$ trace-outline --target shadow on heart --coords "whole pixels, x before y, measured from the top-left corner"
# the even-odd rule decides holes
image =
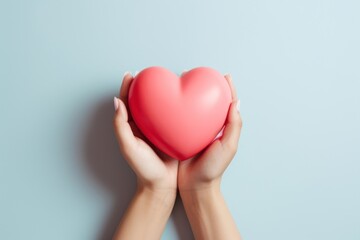
[[[102,226],[99,226],[99,232],[95,239],[104,240],[112,239],[115,230],[132,197],[135,192],[136,184],[136,179],[135,175],[124,159],[120,152],[114,132],[112,123],[114,111],[112,100],[113,95],[109,95],[102,99],[95,105],[86,119],[85,126],[85,131],[82,136],[83,146],[83,163],[95,185],[105,189],[112,199],[112,204],[105,215]],[[177,232],[178,238],[182,240],[193,239],[192,233],[181,202],[178,198],[171,216],[171,220],[174,224]]]

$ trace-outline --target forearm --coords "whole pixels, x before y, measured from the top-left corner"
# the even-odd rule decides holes
[[[204,239],[208,240],[215,239],[225,239],[229,240],[236,239],[241,239],[239,232],[223,197],[220,191],[220,187],[216,185],[207,188],[203,188],[199,190],[190,190],[180,191],[181,197],[193,232],[196,239]]]
[[[169,191],[165,190],[155,191],[142,187],[139,187],[127,210],[124,215],[120,224],[114,236],[113,240],[124,239],[134,240],[143,239],[160,239],[161,236],[174,205],[176,195],[176,191]]]

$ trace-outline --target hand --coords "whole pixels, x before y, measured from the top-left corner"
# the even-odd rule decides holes
[[[113,239],[160,239],[175,202],[176,197],[177,185],[178,160],[172,159],[159,151],[142,135],[132,119],[131,113],[127,110],[128,106],[127,100],[129,88],[133,78],[129,73],[125,73],[120,91],[120,98],[114,98],[115,114],[113,121],[116,135],[122,154],[137,176],[138,188],[115,233]]]
[[[237,94],[230,75],[224,75],[230,87],[232,95],[232,100],[225,125],[224,131],[222,137],[214,141],[202,152],[193,158],[188,160],[182,161],[179,164],[178,179],[178,187],[180,191],[185,190],[197,190],[214,186],[219,188],[222,175],[236,153],[242,125],[242,120],[239,111],[236,109],[239,108],[239,103],[237,99]]]
[[[176,195],[177,184],[178,160],[173,159],[161,152],[156,148],[144,137],[135,124],[129,111],[127,111],[128,107],[128,103],[127,101],[129,88],[133,78],[128,72],[124,76],[120,91],[120,99],[114,97],[114,103],[116,111],[113,122],[117,139],[118,140],[120,149],[124,157],[131,167],[137,176],[138,183],[138,187],[145,188],[155,191],[162,190],[160,191],[168,190],[173,191]]]
[[[197,239],[234,239],[239,240],[241,237],[234,220],[221,193],[220,188],[221,177],[233,158],[236,152],[242,126],[242,121],[238,110],[239,104],[234,86],[230,75],[226,75],[225,77],[230,87],[232,94],[232,102],[229,109],[222,137],[216,139],[202,152],[193,158],[185,161],[180,162],[178,173],[178,186],[182,201],[196,240]]]

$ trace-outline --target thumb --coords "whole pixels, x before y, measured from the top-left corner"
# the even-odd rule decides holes
[[[120,146],[121,150],[125,153],[134,146],[136,146],[136,139],[128,122],[128,115],[126,107],[123,101],[116,97],[114,97],[114,101],[115,113],[113,120],[113,123],[115,131],[116,136]]]
[[[225,148],[234,154],[236,152],[242,126],[242,121],[241,116],[239,110],[240,105],[240,101],[238,100],[234,100],[236,101],[233,101],[230,107],[227,118],[223,135],[220,141],[221,141],[222,144],[224,148]]]
[[[119,120],[128,121],[128,116],[126,108],[126,106],[124,110],[124,107],[125,105],[123,101],[116,97],[114,97],[114,102],[115,114],[115,118],[119,118]]]

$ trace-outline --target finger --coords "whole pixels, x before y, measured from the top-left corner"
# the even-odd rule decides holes
[[[132,82],[133,78],[131,74],[132,73],[126,72],[124,75],[122,83],[120,90],[120,92],[119,96],[121,100],[122,100],[126,107],[127,105],[128,107],[128,94],[131,82]]]
[[[213,140],[213,141],[217,141],[216,140],[221,138],[223,135],[224,130],[225,126],[222,127],[222,128]]]
[[[137,145],[137,141],[128,122],[128,118],[127,111],[125,105],[120,99],[116,98],[115,97],[114,101],[115,105],[117,100],[118,102],[118,107],[115,113],[113,121],[116,136],[119,143],[119,145],[122,151],[126,154],[127,154],[129,150],[131,150]]]
[[[224,76],[228,83],[231,90],[232,98],[233,102],[235,100],[237,100],[237,96],[236,89],[233,83],[232,78],[230,74],[227,74]]]
[[[132,130],[134,136],[140,139],[146,143],[148,145],[155,151],[155,149],[157,149],[153,143],[147,138],[145,136],[139,129],[136,125],[134,121],[129,121],[129,124]]]
[[[142,132],[141,132],[137,126],[134,121],[128,121],[130,126],[131,126],[131,128],[133,132],[134,136],[142,139],[146,139]]]
[[[137,138],[142,140],[143,141],[154,150],[155,149],[156,149],[155,145],[147,138],[145,136],[139,129],[136,125],[134,121],[130,121],[129,124],[135,137],[137,137]]]
[[[224,150],[229,151],[229,153],[233,155],[236,153],[241,130],[242,126],[242,121],[241,116],[238,109],[239,109],[240,102],[238,101],[233,101],[230,106],[230,107],[227,118],[223,135],[220,140]]]
[[[125,105],[127,109],[129,109],[128,100],[128,94],[130,86],[133,80],[131,73],[127,72],[124,75],[124,76],[120,90],[120,98],[123,102]],[[130,122],[132,120],[132,116],[130,112],[129,111],[128,117]]]
[[[189,71],[186,69],[184,69],[180,75],[181,76],[182,76]]]

